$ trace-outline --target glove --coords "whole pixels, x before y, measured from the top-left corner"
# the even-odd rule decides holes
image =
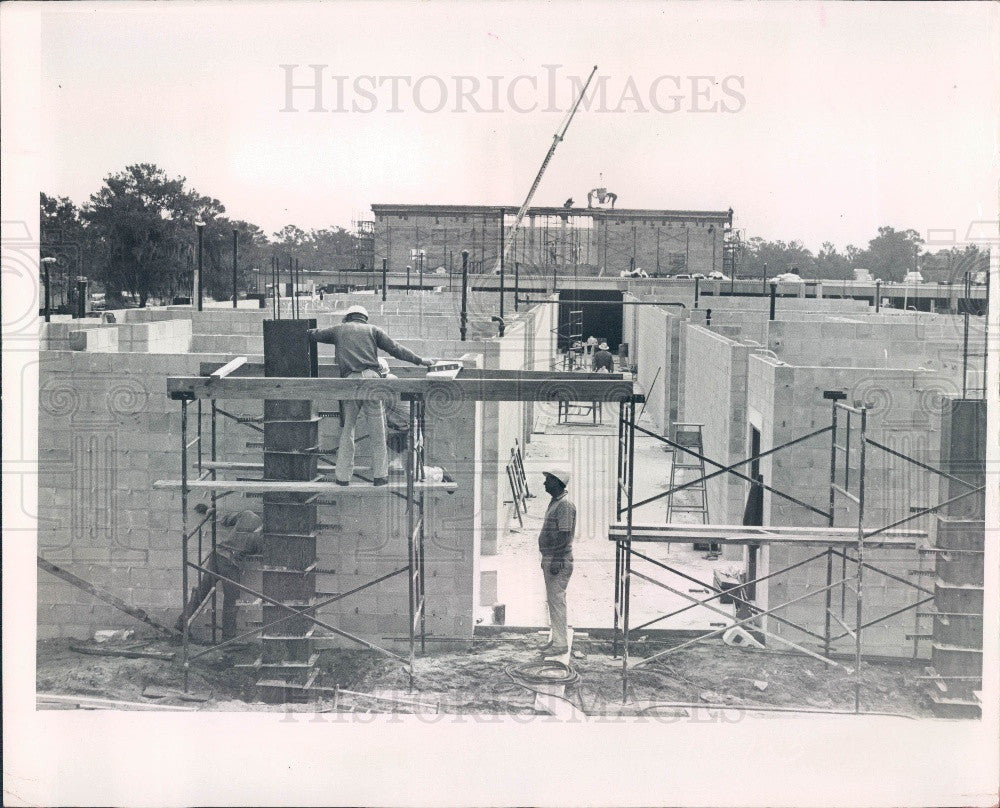
[[[556,576],[560,574],[564,570],[564,565],[562,561],[552,561],[549,570],[551,575]]]

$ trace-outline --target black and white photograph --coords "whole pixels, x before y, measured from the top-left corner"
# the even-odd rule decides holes
[[[366,2],[233,2],[13,2],[0,5],[2,81],[4,803],[12,805],[408,805],[991,806],[1000,794],[997,423],[1000,243],[1000,8],[996,3]]]

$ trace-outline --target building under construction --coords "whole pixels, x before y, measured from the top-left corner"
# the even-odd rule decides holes
[[[984,435],[987,340],[984,316],[903,311],[852,299],[700,296],[695,283],[661,286],[614,282],[619,298],[591,304],[614,312],[622,324],[614,373],[590,373],[586,348],[565,339],[567,325],[608,338],[575,309],[565,321],[556,313],[574,302],[547,292],[516,301],[508,288],[503,330],[498,330],[499,293],[458,288],[451,292],[377,288],[315,299],[273,299],[266,308],[177,306],[118,311],[114,322],[58,316],[43,326],[40,360],[38,637],[82,641],[100,630],[131,628],[175,642],[186,688],[199,660],[218,651],[221,590],[239,588],[239,634],[254,698],[282,702],[321,697],[344,686],[323,662],[324,654],[355,647],[400,664],[406,686],[431,698],[420,661],[505,630],[539,631],[547,624],[532,540],[545,504],[538,470],[553,458],[570,466],[581,514],[576,538],[582,571],[569,587],[570,619],[579,640],[617,665],[625,704],[634,672],[688,647],[657,650],[656,641],[718,643],[723,635],[829,664],[857,685],[849,708],[863,712],[867,701],[858,671],[874,659],[911,664],[936,711],[950,715],[977,715],[982,660]],[[420,355],[456,360],[447,379],[402,366],[393,380],[341,380],[324,346],[308,345],[305,328],[339,323],[348,305],[367,306],[373,321]],[[481,261],[497,254],[500,209],[377,207],[376,248],[403,262],[414,244],[441,261],[447,244],[474,249],[482,227]],[[564,237],[579,218],[593,254],[608,246],[604,233],[643,229],[641,260],[647,262],[653,232],[690,231],[692,261],[709,261],[731,214],[607,211],[598,215],[537,209],[519,255],[546,247],[543,219]],[[354,484],[344,489],[331,480],[343,400],[398,400],[409,414],[387,487],[370,485],[370,447],[359,441]],[[240,580],[230,580],[207,562],[223,534],[223,514],[250,510],[262,519],[261,548]],[[194,589],[207,593],[187,619],[175,622]]]
[[[377,268],[384,259],[390,272],[423,262],[424,271],[432,272],[439,267],[454,269],[463,249],[468,249],[474,269],[492,270],[498,260],[501,226],[510,242],[507,246],[509,263],[519,263],[528,271],[572,267],[581,275],[608,275],[618,277],[621,272],[642,269],[651,276],[720,272],[729,265],[727,246],[733,220],[733,211],[710,211],[614,208],[610,207],[530,207],[515,234],[513,226],[519,205],[504,206],[373,204],[374,224],[374,261]]]

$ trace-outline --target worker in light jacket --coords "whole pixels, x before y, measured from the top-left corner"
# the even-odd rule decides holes
[[[433,359],[424,359],[392,340],[382,329],[368,323],[368,311],[360,305],[352,305],[348,309],[341,324],[325,329],[309,329],[309,336],[315,342],[335,345],[337,364],[342,378],[379,378],[378,349],[382,350],[398,359],[417,365],[433,366]],[[363,411],[367,422],[372,448],[372,465],[373,485],[379,486],[388,484],[388,460],[386,444],[385,410],[381,400],[352,400],[342,401],[343,423],[336,461],[335,483],[346,487],[353,475],[355,448],[355,429],[359,414]]]
[[[569,472],[559,467],[552,467],[544,472],[544,489],[551,497],[539,536],[539,547],[551,628],[549,641],[543,648],[543,654],[550,657],[568,652],[566,591],[573,569],[572,543],[575,535],[576,521],[576,507],[568,497],[566,491],[570,478]]]

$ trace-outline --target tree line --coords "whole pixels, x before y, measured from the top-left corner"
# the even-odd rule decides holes
[[[913,229],[897,230],[890,226],[882,226],[864,249],[851,244],[841,253],[831,242],[824,242],[815,255],[799,241],[768,241],[756,236],[740,244],[736,258],[736,274],[742,278],[762,278],[792,271],[807,279],[851,280],[855,268],[867,269],[874,278],[889,282],[901,282],[909,272],[918,271],[928,280],[945,280],[962,283],[966,272],[976,273],[988,270],[989,252],[974,245],[954,246],[933,251],[924,249],[924,239]]]
[[[169,301],[175,296],[189,296],[197,252],[196,222],[203,222],[203,290],[221,301],[232,295],[232,242],[235,229],[238,247],[237,280],[240,290],[263,289],[269,277],[272,258],[277,256],[283,272],[298,259],[300,269],[339,269],[355,265],[359,239],[340,225],[306,231],[290,223],[270,236],[254,223],[228,217],[223,203],[188,186],[185,177],[171,177],[154,164],[139,163],[107,176],[88,202],[78,207],[70,199],[41,193],[41,256],[56,258],[52,273],[54,305],[64,301],[76,276],[83,275],[98,283],[113,302],[128,295],[144,307],[149,300]],[[768,277],[793,270],[806,279],[851,279],[855,268],[867,268],[876,279],[900,281],[913,270],[956,282],[988,268],[988,253],[971,244],[930,252],[916,230],[883,226],[863,249],[850,244],[842,253],[828,241],[814,254],[799,241],[770,241],[757,237],[735,244],[734,269],[739,278]]]
[[[228,217],[223,203],[188,186],[185,177],[171,177],[154,164],[139,163],[107,176],[98,190],[80,207],[68,198],[40,193],[41,256],[56,259],[50,270],[54,305],[67,302],[76,277],[82,275],[99,285],[112,301],[120,302],[127,296],[144,306],[151,301],[170,301],[176,296],[190,296],[193,271],[197,262],[197,222],[203,222],[202,285],[204,293],[222,301],[232,295],[232,251],[234,230],[237,242],[237,285],[243,292],[268,283],[272,258],[277,257],[286,272],[289,259],[305,270],[341,265],[356,252],[356,236],[339,226],[307,231],[289,224],[269,237],[257,224]]]

